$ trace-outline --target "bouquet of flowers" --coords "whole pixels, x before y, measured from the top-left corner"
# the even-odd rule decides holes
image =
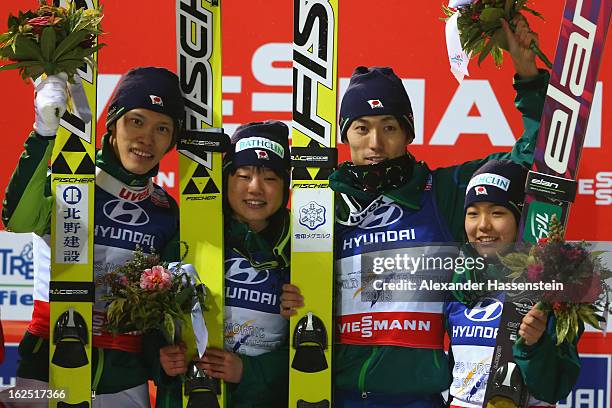
[[[104,44],[96,45],[96,36],[102,34],[100,23],[103,17],[101,8],[91,9],[76,9],[75,2],[68,2],[67,8],[48,5],[45,0],[40,0],[40,7],[35,11],[19,12],[18,16],[10,15],[8,19],[8,32],[0,34],[0,61],[9,62],[0,67],[0,71],[14,69],[18,69],[24,81],[31,77],[34,81],[43,74],[52,75],[65,72],[71,81],[79,67],[86,63],[93,67],[94,61],[90,56]]]
[[[579,320],[603,331],[601,323],[606,321],[602,315],[609,313],[609,300],[610,288],[606,281],[612,274],[601,262],[602,251],[589,251],[589,245],[585,242],[567,242],[563,241],[564,229],[554,214],[549,226],[549,237],[540,239],[537,244],[531,247],[528,252],[514,252],[500,257],[501,262],[512,272],[508,277],[513,279],[524,278],[529,282],[555,282],[563,284],[563,290],[542,291],[537,307],[541,310],[554,312],[556,321],[557,346],[565,340],[573,341],[579,333]]]
[[[449,20],[457,13],[457,25],[462,49],[471,58],[478,55],[478,65],[491,53],[496,65],[501,66],[503,59],[502,49],[508,50],[508,42],[500,22],[500,18],[504,18],[512,27],[512,19],[523,11],[530,13],[538,17],[543,18],[540,13],[526,5],[527,0],[451,0],[448,7],[442,6],[446,16],[445,20]],[[531,50],[551,69],[552,64],[539,48],[536,43],[532,41]]]
[[[97,283],[106,288],[107,294],[102,298],[110,302],[107,308],[107,322],[104,330],[117,334],[126,333],[136,331],[147,333],[157,330],[161,331],[169,344],[174,344],[180,336],[180,328],[192,311],[195,304],[204,305],[205,295],[205,288],[203,284],[198,284],[196,278],[179,264],[169,270],[167,263],[161,263],[157,255],[146,255],[138,247],[134,254],[134,258],[112,272],[101,276]]]

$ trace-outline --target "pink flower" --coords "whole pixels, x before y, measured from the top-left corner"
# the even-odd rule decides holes
[[[42,16],[33,18],[28,20],[27,24],[31,25],[33,33],[37,34],[41,34],[45,27],[53,26],[57,21],[59,19],[52,15],[47,16]]]
[[[128,286],[129,282],[126,276],[124,275],[122,275],[119,279],[119,283],[123,286]]]
[[[161,266],[157,265],[152,267],[151,269],[147,269],[141,274],[140,283],[140,288],[147,290],[162,289],[167,288],[171,286],[171,277],[170,273]]]
[[[529,280],[533,282],[538,281],[540,280],[543,274],[544,269],[543,265],[539,264],[530,264],[527,268],[527,275]]]

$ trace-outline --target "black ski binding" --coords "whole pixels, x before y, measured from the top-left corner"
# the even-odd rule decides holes
[[[185,395],[189,396],[187,408],[203,407],[204,408],[219,408],[217,397],[220,392],[220,384],[219,380],[206,375],[204,371],[200,369],[192,362],[189,366],[186,376],[184,391]]]
[[[61,314],[56,322],[54,330],[53,341],[56,347],[52,359],[52,363],[60,367],[67,368],[77,368],[88,364],[88,359],[85,348],[88,343],[88,332],[87,325],[83,317],[71,307]]]
[[[313,373],[322,371],[328,368],[328,364],[323,351],[327,348],[327,331],[321,319],[309,312],[298,321],[294,330],[293,339],[293,346],[296,350],[291,366],[296,370],[307,373]]]
[[[314,403],[305,401],[301,399],[300,398],[297,402],[297,408],[329,408],[330,406],[329,400],[323,400]]]

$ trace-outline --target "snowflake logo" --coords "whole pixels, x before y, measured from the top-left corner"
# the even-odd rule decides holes
[[[317,203],[312,201],[305,205],[301,207],[299,211],[299,223],[304,226],[311,230],[314,230],[318,227],[324,224],[326,220],[326,211],[324,207]]]

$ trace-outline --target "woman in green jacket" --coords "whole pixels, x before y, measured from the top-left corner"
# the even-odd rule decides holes
[[[507,270],[500,265],[497,255],[507,252],[516,240],[519,222],[524,199],[524,188],[527,175],[527,168],[507,160],[491,160],[476,172],[468,185],[465,201],[465,231],[468,241],[477,254],[488,261],[480,263],[482,271],[471,270],[469,281],[483,283],[483,292],[456,292],[457,300],[446,303],[445,310],[447,330],[450,340],[450,350],[453,381],[450,387],[451,407],[479,408],[483,406],[484,397],[490,376],[489,372],[504,304],[505,292],[486,292],[487,281],[506,282],[505,277]],[[555,319],[534,306],[523,318],[518,333],[524,340],[514,346],[514,361],[518,366],[531,396],[528,404],[532,407],[553,404],[567,396],[576,382],[580,369],[580,364],[576,347],[577,339],[573,342],[566,341],[556,346]],[[456,276],[460,280],[468,280],[465,272]]]
[[[289,281],[289,216],[286,206],[289,194],[289,160],[288,127],[280,121],[253,122],[239,127],[232,137],[232,149],[224,159],[225,219],[225,348],[221,349],[208,348],[202,358],[196,360],[196,366],[210,376],[225,381],[228,392],[228,408],[283,408],[287,407],[288,371],[288,320],[280,315],[280,297],[283,285]],[[179,346],[167,346],[160,350],[160,362],[166,374],[158,391],[158,407],[181,407],[180,382],[172,378],[187,371],[184,349]]]

